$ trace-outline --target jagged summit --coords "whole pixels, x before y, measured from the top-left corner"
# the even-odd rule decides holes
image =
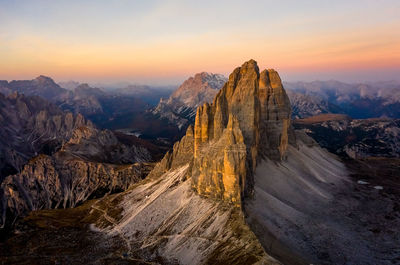
[[[194,186],[199,193],[219,197],[235,203],[241,203],[241,195],[252,193],[253,180],[252,173],[256,166],[257,158],[265,156],[271,159],[278,160],[283,159],[288,143],[288,132],[290,121],[290,102],[284,90],[278,73],[274,70],[265,70],[260,73],[257,62],[253,60],[249,60],[240,67],[236,68],[229,77],[228,81],[217,95],[211,105],[205,104],[197,110],[195,126],[195,158],[192,177]],[[218,149],[220,153],[216,158],[209,160],[211,150],[216,150],[215,145],[225,145],[223,149]]]
[[[233,71],[228,80],[216,96],[212,104],[206,103],[197,109],[193,134],[191,131],[182,139],[181,143],[175,145],[173,153],[167,155],[166,161],[180,156],[181,149],[179,145],[193,143],[192,156],[185,155],[186,159],[182,159],[183,163],[191,161],[192,167],[190,175],[192,179],[192,186],[199,194],[218,199],[222,199],[240,206],[243,196],[252,194],[254,182],[252,175],[259,158],[267,157],[273,160],[279,160],[284,159],[289,140],[290,115],[291,110],[289,101],[278,74],[275,70],[265,70],[260,73],[256,61],[250,60]],[[163,171],[178,163],[169,161]]]
[[[171,95],[170,100],[177,99],[181,101],[190,107],[197,107],[204,102],[211,102],[215,96],[216,92],[220,89],[227,80],[224,76],[220,74],[215,74],[206,72],[202,72],[194,75],[194,77],[191,77],[184,81],[180,87]],[[211,92],[216,89],[215,93]],[[204,101],[199,101],[203,98]]]

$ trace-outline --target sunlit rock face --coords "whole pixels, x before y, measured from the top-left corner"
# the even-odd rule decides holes
[[[254,60],[250,60],[234,70],[228,81],[217,95],[212,104],[205,104],[197,110],[194,132],[194,159],[192,175],[192,184],[199,194],[223,199],[239,205],[244,194],[251,194],[254,181],[252,175],[259,157],[267,157],[273,160],[283,160],[289,141],[290,111],[290,102],[284,90],[278,73],[273,70],[265,70],[260,73],[257,64]]]
[[[260,73],[257,64],[254,60],[250,60],[234,70],[229,79],[218,93],[212,104],[206,103],[197,109],[194,128],[189,127],[187,134],[180,143],[175,145],[172,153],[168,153],[158,167],[158,175],[172,168],[190,161],[191,169],[188,174],[192,179],[192,188],[202,195],[213,198],[226,201],[240,206],[243,196],[252,194],[254,182],[252,175],[256,166],[258,158],[269,158],[276,161],[284,159],[290,136],[290,116],[291,112],[290,103],[277,72],[273,70],[265,70]],[[185,144],[186,148],[180,146]]]
[[[208,142],[202,138],[198,137],[202,128],[195,129],[195,153],[192,172],[192,186],[200,194],[209,196],[217,199],[221,199],[232,202],[235,204],[240,204],[244,186],[241,184],[245,182],[246,174],[246,147],[244,143],[244,139],[240,129],[238,119],[234,116],[230,114],[228,123],[222,134],[218,138],[212,139]]]

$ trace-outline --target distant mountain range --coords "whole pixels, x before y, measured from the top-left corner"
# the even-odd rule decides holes
[[[193,124],[197,106],[207,102],[209,103],[228,79],[222,75],[203,72],[194,75],[185,81],[168,97],[170,90],[142,85],[128,85],[124,87],[107,90],[72,81],[56,84],[50,77],[40,76],[33,80],[11,81],[0,81],[0,91],[7,95],[15,91],[28,95],[36,95],[48,100],[62,108],[76,114],[80,113],[86,118],[93,121],[98,127],[124,131],[150,139],[166,139],[170,144],[182,136],[189,124]],[[349,84],[333,80],[329,81],[299,82],[288,82],[284,84],[292,106],[292,119],[300,119],[322,114],[345,114],[355,119],[376,118],[400,118],[400,83],[394,81],[386,82]],[[151,105],[158,102],[157,106]]]
[[[337,81],[315,81],[313,82],[288,82],[284,83],[288,95],[292,105],[292,119],[304,118],[327,113],[345,114],[357,119],[386,117],[391,118],[400,118],[400,82],[391,81],[378,83],[354,84],[349,84]],[[157,106],[152,111],[152,113],[167,120],[172,124],[182,129],[186,128],[188,124],[194,123],[195,109],[201,104],[206,102],[211,103],[213,97],[226,81],[228,79],[218,74],[199,73],[185,81],[167,100],[162,99]]]
[[[132,85],[118,89],[107,90],[72,81],[65,83],[61,83],[62,87],[49,77],[40,76],[32,80],[9,81],[0,81],[0,93],[7,95],[11,93],[16,92],[29,96],[33,95],[41,97],[57,105],[62,109],[76,114],[80,113],[86,118],[90,120],[100,128],[129,130],[136,133],[137,132],[147,138],[170,137],[175,139],[175,135],[179,135],[179,130],[173,126],[164,121],[159,120],[147,111],[159,102],[160,98],[169,96],[172,91],[161,87],[152,87],[148,86]]]
[[[354,84],[349,84],[337,81],[315,81],[313,82],[304,82],[284,83],[285,87],[290,93],[291,101],[293,105],[293,116],[297,118],[303,118],[318,114],[327,113],[342,113],[358,119],[383,117],[394,118],[400,118],[400,83],[393,81],[376,83]]]
[[[387,119],[383,118],[365,119],[353,119],[346,115],[338,114],[322,114],[307,118],[295,120],[293,125],[297,129],[303,129],[310,136],[317,141],[319,145],[338,155],[355,159],[364,159],[370,157],[400,157],[400,119]]]

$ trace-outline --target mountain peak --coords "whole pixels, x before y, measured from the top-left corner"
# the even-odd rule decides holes
[[[265,157],[275,160],[284,159],[288,143],[290,119],[290,102],[284,90],[278,73],[273,70],[265,70],[260,74],[257,62],[253,60],[249,60],[240,67],[236,68],[229,77],[228,81],[216,96],[212,105],[205,104],[198,109],[195,122],[194,151],[195,155],[193,181],[195,187],[200,194],[209,195],[213,197],[220,197],[239,205],[244,194],[251,194],[253,185],[252,172],[256,167],[257,159]],[[235,188],[235,195],[226,196],[226,190]],[[233,138],[232,131],[236,132]],[[218,173],[214,172],[216,167]]]
[[[206,102],[212,102],[215,96],[227,80],[223,75],[205,72],[201,72],[194,75],[183,82],[172,94],[167,100],[161,100],[157,107],[153,110],[153,114],[160,115],[161,118],[166,118],[171,122],[176,124],[180,128],[182,128],[194,119],[196,108]]]
[[[41,75],[37,77],[33,80],[41,84],[48,83],[52,83],[52,84],[54,83],[55,84],[54,80],[52,78],[42,75]]]
[[[244,69],[253,69],[257,71],[259,71],[259,68],[257,62],[253,59],[251,59],[247,61],[242,64],[241,68]]]
[[[249,60],[230,74],[229,79],[215,97],[212,104],[206,103],[197,108],[194,129],[183,138],[180,144],[174,146],[173,154],[168,156],[168,166],[175,165],[173,157],[181,157],[182,145],[190,146],[192,150],[192,159],[185,154],[186,159],[180,160],[186,162],[191,159],[191,170],[192,186],[199,194],[220,200],[226,201],[240,207],[243,197],[252,194],[254,182],[253,174],[258,160],[264,158],[279,161],[285,158],[286,150],[291,136],[290,129],[290,116],[291,112],[290,103],[277,72],[273,70],[265,70],[260,73],[256,60]]]

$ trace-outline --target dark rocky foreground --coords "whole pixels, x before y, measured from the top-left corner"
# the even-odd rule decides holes
[[[46,210],[31,212],[28,217],[18,222],[14,231],[12,234],[3,234],[0,245],[0,256],[1,264],[149,264],[141,259],[127,258],[123,255],[127,252],[127,246],[121,238],[116,237],[105,240],[104,234],[90,230],[90,224],[94,222],[96,217],[101,214],[101,210],[92,210],[96,207],[100,208],[106,206],[106,204],[98,205],[96,200],[92,200],[77,208],[54,210]],[[89,218],[89,211],[98,211]],[[108,201],[112,201],[113,196],[109,196]]]
[[[302,129],[322,147],[333,153],[346,157],[350,157],[356,159],[362,159],[370,157],[400,157],[400,119],[394,119],[383,118],[375,119],[353,119],[348,116],[340,114],[323,114],[307,118],[294,120],[293,124],[296,129]]]
[[[113,194],[102,199],[91,200],[78,207],[70,209],[44,210],[31,212],[26,218],[18,220],[15,230],[7,234],[2,234],[0,245],[0,256],[1,264],[173,264],[159,256],[150,255],[156,250],[142,250],[139,245],[136,249],[129,251],[126,242],[119,236],[109,236],[103,232],[92,229],[92,224],[102,222],[104,226],[109,222],[121,218],[122,208],[118,206],[123,198],[122,194]],[[337,211],[346,211],[347,219],[358,220],[358,230],[363,232],[364,240],[375,239],[367,246],[375,251],[378,259],[384,264],[400,264],[399,232],[400,222],[400,159],[372,158],[360,161],[349,160],[345,163],[352,173],[348,193],[338,193],[335,201],[342,203],[350,199],[352,203],[349,207],[342,204],[337,204]],[[275,239],[267,251],[275,256],[283,258],[286,264],[304,263],[296,259],[285,246],[279,243],[279,239]],[[344,257],[342,263],[332,263],[327,252],[319,251],[318,254],[321,260],[325,260],[324,264],[347,264]],[[370,184],[358,184],[359,179]],[[375,189],[376,186],[383,186],[382,190]],[[105,211],[110,218],[104,218]],[[250,261],[246,264],[254,264]]]

